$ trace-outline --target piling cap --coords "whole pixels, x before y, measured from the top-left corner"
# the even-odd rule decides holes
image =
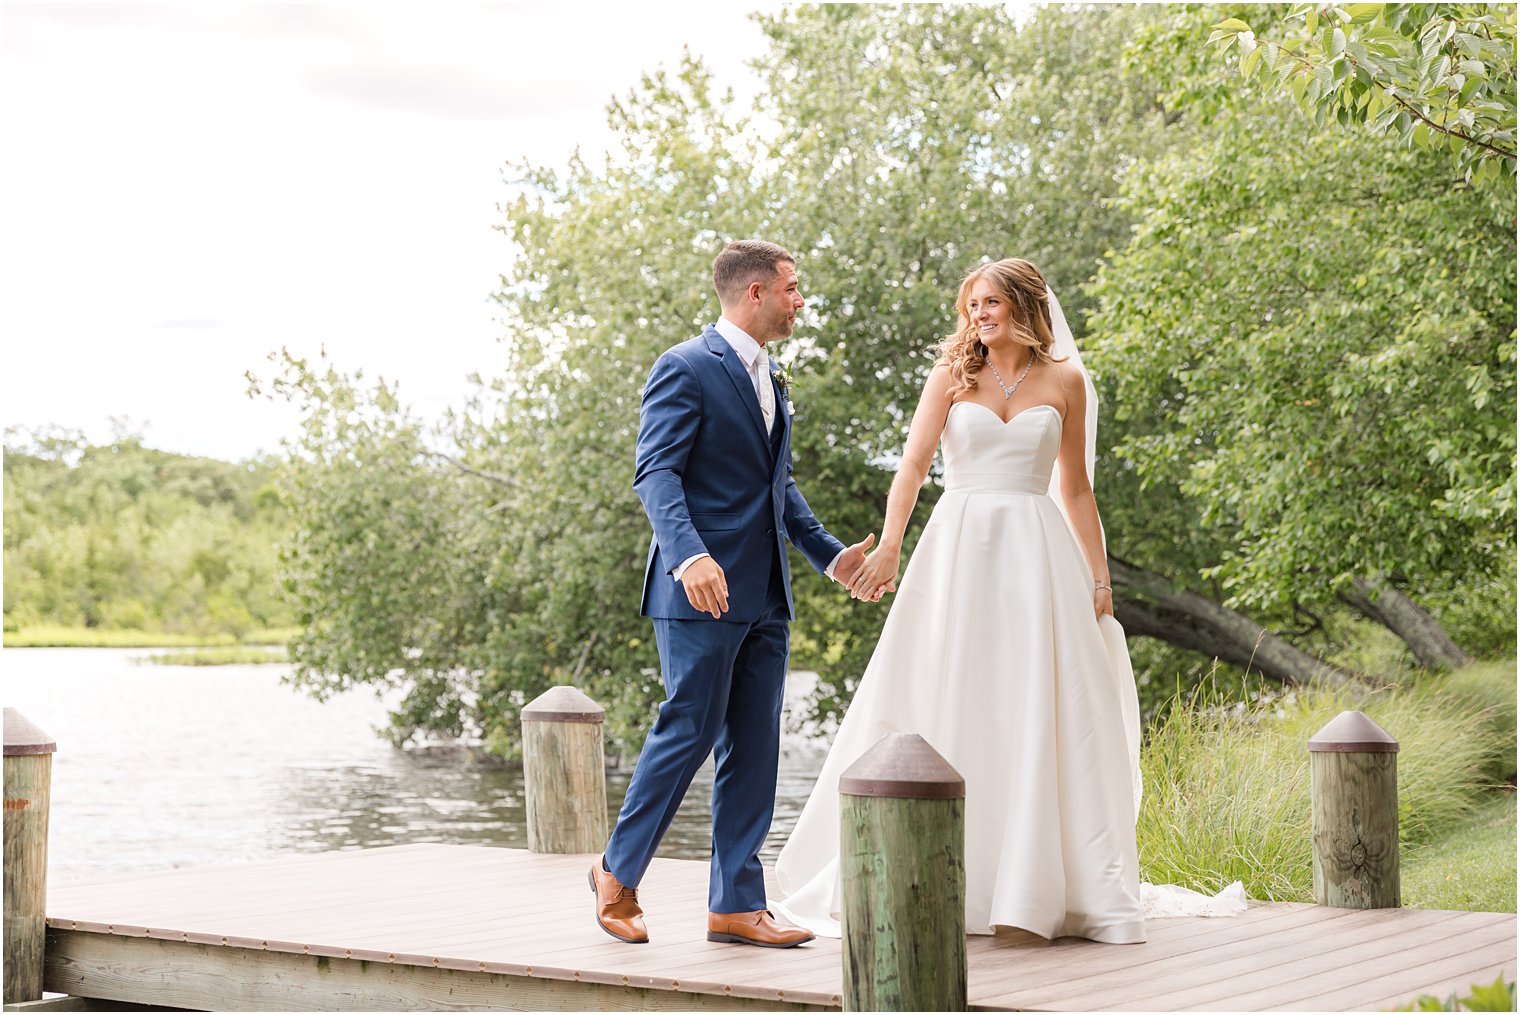
[[[965,797],[965,782],[952,766],[918,734],[893,733],[885,736],[844,772],[839,781],[839,792],[846,795],[916,799],[960,799]]]
[[[523,708],[520,714],[521,721],[565,722],[572,723],[603,723],[605,715],[605,710],[574,686],[560,685],[546,691]]]
[[[1344,711],[1328,723],[1308,741],[1309,752],[1377,753],[1382,752],[1395,753],[1400,749],[1397,740],[1361,711]]]
[[[3,742],[3,755],[7,757],[14,756],[47,754],[56,753],[56,744],[52,737],[39,728],[14,708],[6,707],[4,711]]]

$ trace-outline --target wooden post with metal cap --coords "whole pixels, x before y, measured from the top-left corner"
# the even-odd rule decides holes
[[[529,848],[536,853],[599,853],[607,840],[607,804],[603,733],[604,709],[575,687],[561,685],[550,689],[523,708],[520,714],[523,732],[524,776]]]
[[[915,734],[889,734],[846,770],[840,779],[843,1007],[847,1011],[965,1011],[967,1007],[967,961],[965,919],[964,779],[925,741]]]
[[[13,708],[4,708],[3,748],[4,806],[3,828],[4,948],[3,1000],[6,1005],[39,1000],[43,993],[48,820],[50,797],[51,758],[57,747],[53,739]]]
[[[1400,903],[1397,767],[1398,742],[1361,711],[1344,711],[1310,739],[1314,893],[1318,905],[1357,909],[1398,908]]]

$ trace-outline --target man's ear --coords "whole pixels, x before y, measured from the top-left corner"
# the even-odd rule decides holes
[[[747,291],[748,298],[753,302],[761,302],[763,298],[763,294],[765,287],[763,283],[757,281],[751,283]]]

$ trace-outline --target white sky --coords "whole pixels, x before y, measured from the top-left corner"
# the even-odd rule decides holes
[[[233,459],[272,450],[295,428],[290,407],[246,398],[244,371],[270,376],[266,354],[283,346],[313,359],[324,344],[339,369],[400,381],[403,399],[429,420],[468,394],[467,373],[495,374],[503,356],[492,293],[511,253],[495,206],[509,196],[502,169],[513,158],[558,165],[575,145],[595,155],[609,147],[604,105],[634,88],[642,72],[676,65],[684,44],[742,96],[758,87],[746,64],[765,49],[746,4],[342,5],[212,4],[189,5],[0,4],[0,424],[62,424],[104,441],[113,415],[144,423],[147,444],[169,450]]]

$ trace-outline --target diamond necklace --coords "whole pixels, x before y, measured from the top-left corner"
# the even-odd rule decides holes
[[[1009,399],[1019,386],[1027,375],[1034,361],[1032,350],[1023,371],[1011,386],[1004,383],[1000,374],[989,358],[985,361],[987,365],[991,369],[1002,391],[1005,401]]]

